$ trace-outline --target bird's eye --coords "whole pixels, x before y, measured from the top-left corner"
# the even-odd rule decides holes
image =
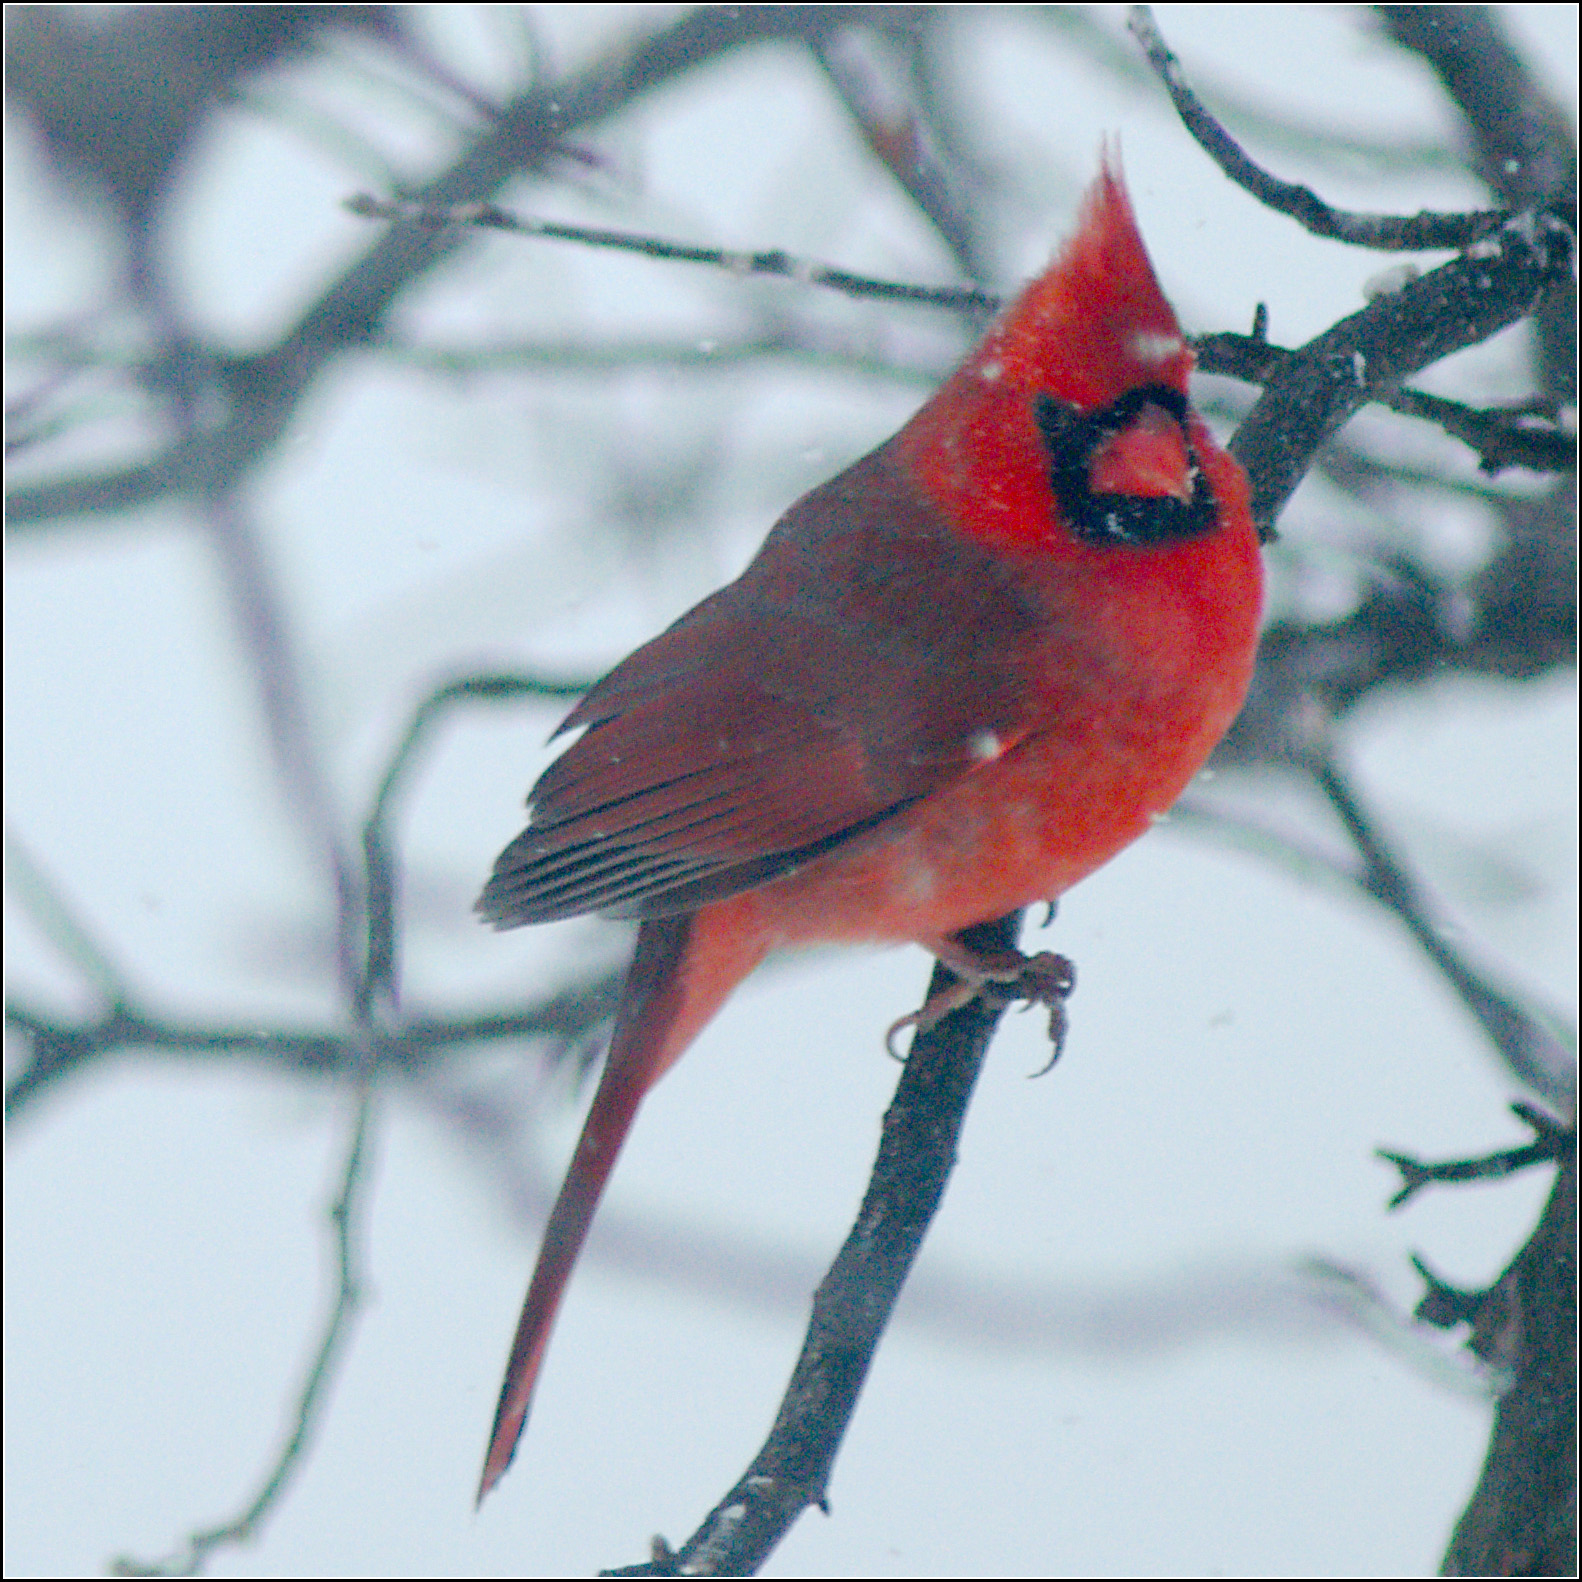
[[[1189,435],[1185,397],[1170,387],[1149,385],[1132,390],[1107,407],[1090,413],[1042,394],[1035,401],[1035,420],[1049,460],[1051,486],[1067,522],[1078,538],[1094,543],[1160,544],[1208,532],[1217,520],[1216,506]]]

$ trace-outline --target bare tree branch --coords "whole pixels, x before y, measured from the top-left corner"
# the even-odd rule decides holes
[[[373,1111],[373,1093],[365,1086],[358,1101],[350,1129],[349,1145],[339,1184],[327,1214],[332,1229],[336,1280],[321,1335],[291,1418],[292,1428],[251,1502],[232,1520],[189,1534],[185,1549],[153,1562],[122,1556],[111,1563],[111,1574],[128,1577],[174,1577],[200,1575],[214,1551],[251,1541],[305,1458],[325,1407],[340,1357],[349,1342],[352,1322],[363,1299],[361,1242],[366,1197],[361,1190],[369,1150]]]
[[[1507,217],[1497,210],[1468,214],[1422,213],[1411,217],[1352,213],[1332,208],[1308,188],[1279,180],[1254,162],[1204,106],[1186,82],[1179,61],[1165,43],[1148,5],[1132,6],[1128,25],[1169,93],[1186,128],[1226,175],[1268,208],[1290,215],[1315,235],[1380,250],[1416,250],[1467,247],[1497,229]]]
[[[142,301],[158,342],[153,354],[76,325],[53,334],[57,367],[114,367],[125,384],[172,398],[175,435],[128,465],[30,478],[11,493],[12,523],[35,537],[73,517],[100,526],[159,501],[189,501],[218,558],[269,731],[276,777],[338,908],[338,957],[347,1024],[296,1030],[161,1017],[35,863],[12,856],[21,904],[95,996],[89,1014],[55,1014],[26,994],[7,1005],[7,1026],[23,1055],[7,1089],[8,1114],[37,1114],[37,1100],[116,1057],[218,1062],[337,1082],[361,1100],[336,1203],[338,1286],[288,1445],[248,1511],[140,1575],[195,1569],[213,1547],[254,1533],[304,1450],[356,1300],[355,1218],[373,1085],[427,1077],[487,1042],[529,1039],[585,1045],[614,1005],[616,979],[590,966],[558,990],[514,1008],[445,1017],[408,1013],[400,1003],[402,807],[440,723],[455,707],[576,690],[537,676],[480,673],[433,688],[413,712],[366,798],[359,849],[346,834],[309,730],[309,696],[263,543],[241,490],[275,454],[320,376],[346,351],[440,360],[394,342],[390,316],[407,291],[465,244],[464,226],[512,231],[974,312],[994,304],[979,290],[895,285],[768,251],[747,253],[512,216],[492,200],[514,176],[596,159],[569,140],[733,50],[786,39],[816,60],[874,158],[950,246],[971,279],[986,273],[984,194],[966,180],[941,71],[956,16],[914,7],[705,7],[615,49],[564,81],[535,80],[494,112],[486,96],[458,83],[461,100],[485,122],[443,173],[388,201],[356,200],[357,213],[396,220],[271,347],[241,356],[196,341],[168,299]],[[1466,122],[1489,182],[1518,215],[1349,215],[1258,167],[1198,101],[1147,15],[1133,24],[1192,131],[1245,189],[1323,235],[1375,247],[1461,246],[1462,256],[1388,293],[1294,351],[1269,343],[1266,326],[1198,342],[1201,366],[1264,387],[1232,446],[1251,476],[1257,519],[1266,536],[1301,478],[1317,464],[1363,491],[1385,486],[1332,440],[1368,401],[1436,425],[1476,451],[1480,467],[1574,468],[1571,238],[1556,214],[1575,213],[1571,137],[1485,8],[1380,7],[1391,35],[1433,65]],[[1490,564],[1452,579],[1403,549],[1339,618],[1276,623],[1264,647],[1255,694],[1219,761],[1280,765],[1317,780],[1361,854],[1351,880],[1398,916],[1514,1071],[1562,1104],[1571,1092],[1562,1040],[1438,929],[1422,883],[1383,836],[1333,757],[1314,758],[1314,731],[1372,692],[1446,672],[1531,676],[1571,661],[1575,558],[1565,483],[1536,499],[1491,498],[1501,518]],[[689,1542],[638,1570],[655,1574],[742,1574],[757,1566],[808,1504],[820,1504],[867,1368],[949,1174],[963,1116],[997,1012],[976,1004],[917,1041],[890,1112],[870,1192],[844,1250],[820,1288],[811,1331],[770,1441]],[[1502,1411],[1484,1484],[1452,1551],[1469,1571],[1560,1563],[1566,1550],[1554,1467],[1567,1453],[1566,1376],[1549,1343],[1564,1327],[1569,1271],[1553,1244],[1571,1233],[1565,1177],[1535,1238],[1550,1266],[1524,1253],[1480,1309],[1489,1337],[1521,1337],[1490,1357],[1520,1382]],[[309,8],[263,7],[224,67],[203,78],[143,167],[99,170],[124,218],[145,229],[202,116],[256,61],[304,50],[319,33],[401,34],[393,8],[328,8],[320,21],[261,16]],[[1430,395],[1403,382],[1424,368],[1529,316],[1537,322],[1541,351],[1533,396],[1508,408]],[[785,350],[791,337],[768,334],[709,349],[668,343],[490,345],[456,359],[468,368],[554,364],[604,369],[667,357],[707,364]],[[49,378],[22,398],[17,441],[28,462],[50,430]],[[19,7],[22,40],[35,52],[54,26],[47,8]],[[195,19],[135,22],[166,45]],[[63,67],[45,53],[28,70]],[[1049,27],[1088,25],[1056,13]]]
[[[1367,401],[1391,395],[1406,378],[1460,349],[1481,342],[1526,316],[1543,294],[1570,268],[1571,234],[1544,215],[1514,219],[1470,251],[1343,320],[1307,344],[1273,376],[1229,447],[1253,480],[1254,521],[1266,536],[1320,447]]]
[[[853,298],[922,303],[959,311],[992,311],[1000,305],[999,299],[971,287],[926,287],[862,276],[827,264],[794,257],[780,250],[749,252],[690,244],[641,234],[552,222],[515,214],[488,203],[471,203],[441,207],[410,200],[384,202],[363,193],[346,200],[346,209],[361,217],[405,222],[430,230],[467,227],[532,237],[569,241],[592,247],[624,251],[659,260],[702,264],[738,276],[749,275],[783,279],[828,288]]]
[[[945,1191],[972,1092],[1004,1005],[982,997],[969,1003],[915,1038],[885,1124],[868,1188],[848,1239],[815,1295],[808,1335],[769,1437],[744,1474],[679,1550],[672,1553],[658,1548],[652,1561],[607,1575],[753,1575],[808,1506],[824,1507],[830,1471],[897,1299]],[[974,948],[1014,951],[1021,921],[1019,914],[969,931]],[[936,964],[928,999],[956,981],[944,966]]]
[[[373,341],[400,295],[454,252],[462,240],[455,231],[404,227],[389,230],[328,289],[274,348],[242,359],[215,358],[209,372],[227,396],[228,419],[221,427],[181,437],[156,458],[133,466],[13,488],[6,497],[7,518],[14,531],[35,531],[67,516],[113,520],[164,497],[210,497],[230,489],[277,445],[304,395],[335,356]],[[789,6],[704,7],[606,57],[572,79],[539,85],[507,102],[496,121],[452,166],[413,195],[422,205],[440,209],[488,200],[509,180],[551,158],[568,132],[607,118],[640,96],[736,47],[774,38],[814,38],[863,14],[864,7]]]
[[[1556,1109],[1568,1110],[1575,1105],[1575,1057],[1514,998],[1473,967],[1445,936],[1444,927],[1431,915],[1420,888],[1374,826],[1331,754],[1320,753],[1313,765],[1313,776],[1357,845],[1364,864],[1362,887],[1404,922],[1413,937],[1461,999],[1515,1077]]]

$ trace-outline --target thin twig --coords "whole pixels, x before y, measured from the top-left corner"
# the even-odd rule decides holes
[[[420,343],[389,339],[374,348],[392,362],[444,374],[471,374],[546,368],[569,373],[604,372],[652,366],[702,372],[733,372],[743,365],[764,366],[774,359],[810,371],[859,375],[868,380],[894,382],[905,386],[935,388],[943,372],[937,360],[905,362],[895,357],[878,355],[870,339],[795,333],[788,326],[739,337],[700,340],[696,337],[607,340],[584,338],[505,340],[476,345]]]
[[[6,1117],[14,1122],[54,1086],[112,1056],[157,1050],[161,1056],[207,1061],[244,1061],[299,1077],[354,1078],[369,1058],[367,1042],[360,1035],[325,1031],[272,1031],[251,1026],[228,1027],[163,1019],[123,1005],[90,1020],[63,1019],[16,1000],[5,1007],[5,1027],[29,1042],[29,1060],[6,1086]],[[575,1039],[585,1037],[613,1014],[620,974],[596,970],[534,1004],[460,1017],[413,1017],[375,1039],[372,1054],[382,1073],[415,1076],[441,1062],[456,1048],[535,1038]]]
[[[862,47],[861,36],[851,30],[809,44],[812,53],[871,152],[949,248],[958,266],[971,279],[982,279],[985,262],[973,205],[964,201],[937,157],[929,107],[914,91],[921,44],[918,29],[929,24],[923,15],[916,15],[909,26],[889,29],[891,49],[908,50],[912,57],[912,81],[901,86],[885,77],[884,61]]]
[[[590,682],[554,680],[514,673],[468,676],[438,687],[419,705],[390,760],[362,829],[361,841],[367,899],[367,927],[362,966],[357,983],[354,1009],[360,1020],[368,1018],[376,1002],[382,1001],[393,1011],[397,1009],[396,968],[398,945],[397,893],[399,882],[398,860],[389,833],[389,822],[415,761],[433,726],[452,708],[461,703],[511,701],[527,697],[576,698],[586,691]]]
[[[1577,437],[1563,428],[1560,412],[1532,403],[1509,407],[1478,408],[1406,386],[1381,391],[1370,398],[1402,415],[1431,422],[1478,453],[1480,470],[1491,475],[1514,465],[1545,472],[1574,472],[1577,464]],[[1222,332],[1192,339],[1200,370],[1264,386],[1274,381],[1291,360],[1302,355],[1258,337]]]
[[[1363,888],[1401,920],[1483,1029],[1515,1077],[1559,1111],[1568,1112],[1575,1099],[1575,1056],[1518,1001],[1469,964],[1445,938],[1444,930],[1434,918],[1416,882],[1388,846],[1332,756],[1320,752],[1312,764],[1313,777],[1345,825],[1364,861]]]
[[[773,277],[831,289],[851,297],[914,303],[976,313],[998,309],[1001,300],[976,288],[919,286],[864,276],[776,250],[746,251],[696,245],[637,233],[566,224],[514,213],[483,201],[441,207],[412,200],[381,200],[359,193],[346,200],[344,207],[358,216],[408,223],[430,231],[469,227],[578,243],[587,246],[629,252],[654,259],[701,264],[737,276]]]
[[[1472,1158],[1430,1162],[1396,1150],[1376,1149],[1376,1156],[1394,1165],[1401,1174],[1403,1184],[1386,1205],[1392,1210],[1402,1206],[1430,1183],[1451,1184],[1496,1180],[1539,1164],[1556,1162],[1574,1154],[1577,1134],[1535,1107],[1517,1102],[1511,1108],[1535,1133],[1532,1143]]]
[[[1514,465],[1542,472],[1575,472],[1577,464],[1577,433],[1566,433],[1557,414],[1534,411],[1531,407],[1509,408],[1477,408],[1415,389],[1401,388],[1385,403],[1398,413],[1431,421],[1478,453],[1480,470],[1491,475]]]
[[[14,832],[7,828],[4,843],[7,882],[20,905],[55,947],[81,972],[112,1006],[124,1003],[128,996],[127,978],[62,894],[57,884],[42,868]]]
[[[210,501],[204,517],[218,558],[233,623],[256,678],[267,737],[288,804],[301,825],[308,844],[321,863],[335,899],[335,963],[339,987],[348,1004],[355,1001],[359,974],[357,940],[365,925],[363,884],[341,834],[341,821],[310,723],[303,673],[291,638],[285,602],[269,567],[254,523],[240,500],[230,488]]]
[[[337,1191],[328,1209],[334,1244],[336,1287],[318,1344],[292,1416],[292,1429],[254,1498],[239,1515],[227,1522],[189,1534],[185,1549],[153,1563],[122,1556],[111,1563],[112,1575],[135,1577],[170,1577],[199,1575],[214,1549],[250,1541],[304,1459],[324,1406],[340,1354],[349,1337],[351,1322],[361,1302],[361,1186],[368,1150],[373,1104],[371,1089],[365,1083],[359,1097],[350,1133],[350,1142]]]
[[[1509,216],[1500,210],[1453,213],[1422,212],[1412,217],[1342,211],[1327,204],[1307,187],[1280,180],[1254,162],[1216,119],[1187,84],[1178,59],[1165,42],[1148,5],[1134,5],[1129,12],[1128,25],[1169,94],[1187,130],[1229,178],[1270,209],[1291,216],[1315,235],[1380,250],[1418,250],[1466,247],[1499,228]]]

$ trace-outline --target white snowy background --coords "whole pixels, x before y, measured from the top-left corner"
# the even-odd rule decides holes
[[[1430,1575],[1481,1464],[1491,1413],[1449,1337],[1389,1343],[1317,1299],[1303,1259],[1347,1266],[1402,1312],[1421,1294],[1410,1251],[1467,1287],[1494,1276],[1531,1227],[1546,1173],[1382,1210],[1395,1182],[1375,1146],[1448,1157],[1520,1140],[1503,1104],[1520,1094],[1398,924],[1350,892],[1168,825],[1069,895],[1047,940],[1080,966],[1067,1054],[1044,1080],[1042,1017],[1008,1017],[981,1082],[951,1189],[833,1472],[830,1516],[804,1515],[766,1575]],[[538,1048],[499,1047],[448,1081],[384,1089],[367,1186],[366,1303],[311,1454],[255,1546],[216,1552],[212,1575],[575,1575],[643,1559],[656,1531],[679,1543],[743,1468],[772,1419],[816,1283],[855,1210],[895,1078],[881,1030],[919,1000],[929,963],[909,951],[816,954],[774,965],[746,986],[645,1106],[559,1323],[528,1433],[511,1474],[477,1516],[472,1491],[539,1223],[513,1208],[493,1157],[454,1118],[467,1094],[533,1096],[544,1082]],[[435,682],[477,666],[592,676],[740,568],[780,508],[897,428],[962,344],[947,316],[517,238],[479,236],[401,306],[404,339],[446,346],[553,338],[711,340],[791,314],[916,376],[838,373],[793,362],[572,374],[530,367],[452,378],[368,354],[326,377],[249,493],[306,660],[323,756],[351,831],[411,708]],[[154,1559],[242,1505],[278,1447],[331,1283],[325,1216],[347,1144],[348,1094],[237,1063],[117,1059],[50,1096],[11,1133],[6,1191],[7,1576],[94,1574],[118,1554]],[[8,825],[152,1007],[233,1025],[335,1024],[324,886],[279,793],[207,541],[167,506],[12,546],[6,610]],[[1119,132],[1131,193],[1162,282],[1190,331],[1245,328],[1265,300],[1275,340],[1294,345],[1355,308],[1382,258],[1313,239],[1229,186],[1182,132],[1156,84],[1097,71],[1049,25],[1012,8],[963,33],[962,78],[995,118],[978,133],[1021,183],[1005,285],[1038,268],[1067,231],[1102,137]],[[795,253],[910,281],[953,278],[940,243],[866,153],[814,65],[786,44],[734,53],[577,136],[601,161],[577,182],[523,183],[505,202],[547,216]],[[1364,795],[1433,885],[1462,942],[1545,1004],[1574,1004],[1574,686],[1560,677],[1519,685],[1453,683],[1375,702],[1344,723],[1343,752]],[[407,876],[406,1005],[460,1013],[529,997],[587,960],[618,961],[624,936],[596,922],[493,936],[468,911],[495,853],[513,834],[557,711],[549,705],[476,712],[440,732],[399,830]],[[243,351],[268,343],[375,234],[339,206],[369,179],[314,136],[284,129],[261,91],[204,144],[172,219],[181,293],[205,328]],[[1304,123],[1407,143],[1445,138],[1453,118],[1435,82],[1355,8],[1159,6],[1159,22],[1195,80]],[[23,122],[9,123],[5,269],[12,326],[47,324],[103,299],[114,266],[105,225],[47,181]],[[1271,562],[1271,601],[1352,596],[1348,503],[1313,483],[1288,508]],[[1342,170],[1267,151],[1270,164],[1344,205],[1381,210],[1479,206],[1485,194],[1452,167]],[[421,17],[436,54],[502,96],[523,71],[522,23],[508,8],[438,7]],[[404,130],[408,171],[439,169],[455,145],[366,86],[348,98],[346,63],[313,66],[270,91]],[[673,14],[662,6],[531,7],[531,26],[565,68]],[[20,908],[7,906],[12,991],[85,1010],[93,994]],[[1575,8],[1507,5],[1501,16],[1564,102],[1575,104]],[[1320,806],[1272,776],[1213,786],[1343,857],[1345,839]],[[550,1191],[579,1118],[560,1077],[525,1170]],[[1525,390],[1521,332],[1475,354],[1489,399]],[[694,471],[685,532],[641,532],[644,491],[673,496],[677,465]],[[1403,524],[1479,555],[1479,518]],[[1369,414],[1371,444],[1437,448],[1408,424]],[[1121,6],[1080,13],[1127,48]]]

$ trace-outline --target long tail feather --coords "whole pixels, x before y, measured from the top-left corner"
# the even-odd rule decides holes
[[[479,1505],[507,1470],[527,1421],[533,1392],[558,1309],[611,1171],[644,1096],[691,1042],[732,989],[760,960],[764,950],[706,912],[645,921],[639,931],[635,956],[622,993],[610,1054],[572,1161],[552,1211],[511,1350],[478,1491]]]

